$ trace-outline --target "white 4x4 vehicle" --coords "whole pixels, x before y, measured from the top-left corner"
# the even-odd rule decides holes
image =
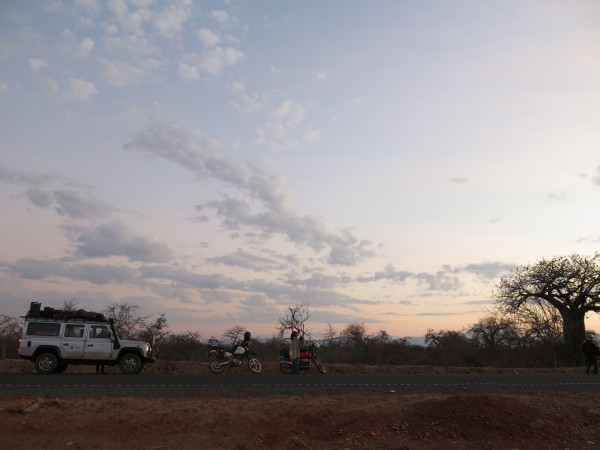
[[[32,361],[37,372],[42,374],[63,373],[68,365],[117,365],[124,374],[135,374],[141,371],[145,363],[152,363],[156,361],[155,349],[151,344],[139,341],[120,340],[115,331],[112,319],[108,319],[101,314],[81,311],[77,312],[68,312],[51,308],[41,309],[41,303],[32,302],[28,313],[24,318],[23,332],[19,344],[18,355],[22,358]]]

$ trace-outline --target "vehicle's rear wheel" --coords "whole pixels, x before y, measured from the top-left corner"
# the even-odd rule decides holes
[[[123,374],[136,374],[141,371],[143,367],[143,363],[140,356],[135,353],[127,353],[121,357],[119,363],[119,367]]]
[[[209,367],[210,371],[215,374],[220,374],[224,371],[227,364],[225,361],[221,361],[217,359],[214,359],[210,362]]]
[[[41,374],[50,374],[56,372],[58,367],[58,359],[54,353],[49,352],[40,354],[35,360],[34,365],[36,371]]]
[[[292,364],[287,362],[288,361],[280,361],[280,371],[285,374],[291,374],[292,372]]]

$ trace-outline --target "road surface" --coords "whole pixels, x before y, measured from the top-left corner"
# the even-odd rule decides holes
[[[214,394],[218,395],[240,393],[264,395],[294,395],[314,393],[438,393],[475,392],[498,393],[567,392],[600,392],[600,376],[580,374],[377,374],[329,374],[325,375],[241,374],[226,373],[219,375],[208,374],[196,375],[150,374],[127,375],[117,374],[67,374],[50,375],[30,374],[0,374],[0,394],[39,395],[123,395],[146,396],[170,396],[200,394]]]

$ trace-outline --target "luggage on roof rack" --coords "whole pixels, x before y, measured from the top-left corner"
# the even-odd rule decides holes
[[[42,318],[58,320],[70,319],[81,320],[105,321],[109,320],[102,313],[92,312],[81,309],[74,311],[69,311],[47,307],[41,308],[41,303],[37,302],[31,302],[29,310],[25,317],[28,318]]]

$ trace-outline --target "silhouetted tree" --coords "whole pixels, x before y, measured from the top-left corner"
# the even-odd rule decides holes
[[[303,303],[288,308],[288,313],[283,317],[279,319],[278,334],[281,339],[293,330],[296,330],[302,336],[306,334],[310,334],[310,330],[306,329],[306,323],[310,317],[309,310],[309,304]]]
[[[502,278],[494,296],[499,306],[509,312],[524,311],[532,305],[549,305],[557,311],[562,320],[562,331],[564,342],[571,350],[572,354],[580,358],[580,346],[585,337],[585,315],[591,312],[596,313],[600,312],[600,254],[596,253],[594,257],[590,258],[574,254],[569,257],[556,257],[549,260],[543,259],[535,264],[517,268],[512,276]]]

